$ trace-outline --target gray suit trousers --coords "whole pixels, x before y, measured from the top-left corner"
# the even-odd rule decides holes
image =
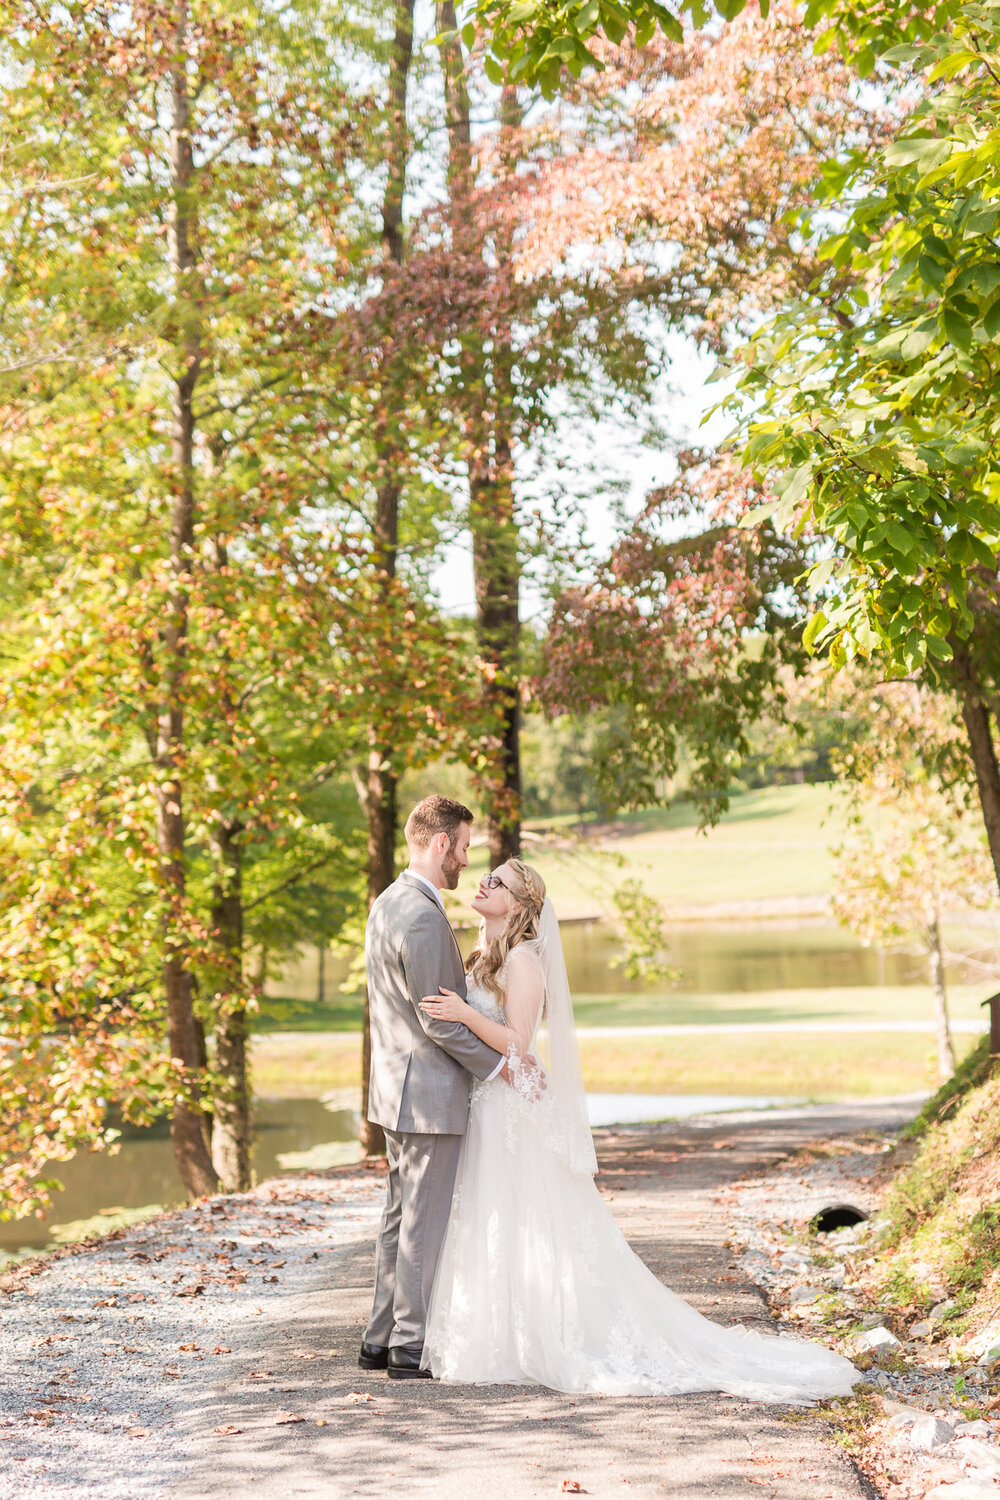
[[[449,1218],[462,1139],[462,1135],[385,1131],[389,1170],[386,1199],[377,1239],[374,1301],[365,1341],[380,1346],[422,1348],[427,1312],[434,1277]]]

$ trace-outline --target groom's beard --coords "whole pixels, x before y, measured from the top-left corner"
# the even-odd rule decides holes
[[[441,872],[443,887],[453,891],[457,886],[462,867],[460,865],[453,850],[449,850],[443,861]]]

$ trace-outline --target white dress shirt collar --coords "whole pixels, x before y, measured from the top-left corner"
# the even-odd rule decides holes
[[[444,904],[439,891],[432,882],[409,866],[404,873],[408,874],[422,883],[432,894],[443,911],[444,909]]]

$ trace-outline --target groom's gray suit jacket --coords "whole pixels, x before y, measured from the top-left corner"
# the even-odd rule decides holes
[[[485,1080],[496,1070],[502,1056],[482,1042],[465,1025],[431,1019],[418,1006],[424,996],[437,994],[440,984],[467,996],[464,967],[454,934],[437,899],[421,882],[405,871],[372,905],[366,931],[366,962],[371,1028],[371,1060],[368,1119],[392,1131],[459,1135],[465,1132],[469,1111],[470,1075]]]

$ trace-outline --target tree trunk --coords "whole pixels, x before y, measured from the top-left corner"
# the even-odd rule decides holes
[[[397,821],[396,800],[396,776],[388,762],[389,748],[378,743],[377,730],[374,725],[370,732],[370,745],[366,807],[368,831],[368,907],[393,882],[395,871],[395,838]],[[362,1101],[359,1139],[366,1157],[385,1154],[385,1140],[383,1128],[368,1119],[371,1053],[371,1031],[369,999],[366,990],[362,1053]]]
[[[520,853],[520,753],[519,537],[515,516],[509,445],[501,431],[495,433],[492,453],[475,468],[470,480],[470,521],[473,543],[478,653],[485,665],[483,697],[497,740],[495,760],[485,787],[490,859],[493,867]]]
[[[185,960],[184,924],[186,901],[185,832],[183,809],[184,722],[183,704],[186,672],[188,585],[194,521],[193,451],[194,447],[193,395],[199,373],[200,337],[195,314],[185,323],[179,350],[180,368],[175,378],[171,426],[171,451],[174,485],[170,538],[171,585],[162,637],[165,661],[164,701],[158,716],[156,741],[157,785],[157,837],[164,906],[164,982],[171,1056],[184,1070],[189,1090],[188,1099],[175,1103],[172,1122],[172,1142],[178,1170],[188,1192],[196,1196],[216,1191],[217,1180],[209,1151],[204,1117],[198,1106],[199,1053],[194,1014],[192,977]],[[190,280],[192,263],[190,191],[193,173],[189,125],[189,105],[184,61],[188,22],[184,1],[178,6],[172,74],[170,263],[178,306],[191,311]]]
[[[325,942],[320,942],[317,951],[317,1005],[323,1005],[325,1001],[325,975],[326,947]]]
[[[242,1192],[251,1186],[250,1096],[247,1060],[248,1027],[243,972],[242,852],[238,840],[238,828],[219,822],[212,831],[211,838],[217,873],[213,904],[213,933],[218,955],[219,981],[215,998],[217,1013],[214,1031],[216,1068],[223,1081],[216,1097],[211,1142],[213,1164],[225,1191]]]
[[[404,255],[403,210],[409,143],[406,109],[408,79],[412,57],[414,0],[396,0],[395,29],[389,72],[390,126],[382,220],[383,253],[389,275],[403,264]],[[386,368],[383,381],[382,408],[375,435],[378,483],[373,534],[377,608],[390,610],[394,592],[399,534],[399,510],[402,487],[401,474],[405,451],[395,420],[399,404],[391,369]],[[368,906],[394,879],[397,818],[397,776],[391,760],[392,748],[385,740],[376,722],[369,729],[368,773],[365,799],[368,839]],[[384,1131],[367,1119],[371,1044],[369,1002],[366,994],[362,1059],[362,1100],[360,1142],[366,1155],[385,1154]],[[386,330],[387,366],[393,362],[390,330]]]
[[[997,880],[1000,888],[1000,772],[992,732],[989,709],[981,690],[973,661],[967,650],[958,646],[953,652],[961,710],[976,776],[979,799]]]
[[[480,274],[485,274],[484,235],[488,228],[496,262],[494,278],[496,324],[488,332],[489,354],[482,339],[475,340],[466,385],[470,397],[467,440],[470,497],[469,520],[473,546],[478,652],[484,666],[482,695],[497,743],[492,768],[484,783],[491,865],[520,854],[520,741],[519,534],[515,516],[511,436],[510,325],[504,310],[510,255],[509,231],[502,226],[481,224],[473,199],[470,104],[461,43],[457,35],[442,47],[449,153],[449,220],[454,254],[474,259]],[[505,85],[501,105],[501,139],[507,170],[515,168],[510,142],[521,120],[515,88]],[[437,0],[438,32],[456,31],[453,0]]]
[[[944,961],[941,942],[939,920],[936,913],[927,928],[928,955],[928,967],[933,996],[939,1078],[943,1080],[951,1077],[955,1070],[955,1060],[949,1021],[946,987],[944,977]]]

